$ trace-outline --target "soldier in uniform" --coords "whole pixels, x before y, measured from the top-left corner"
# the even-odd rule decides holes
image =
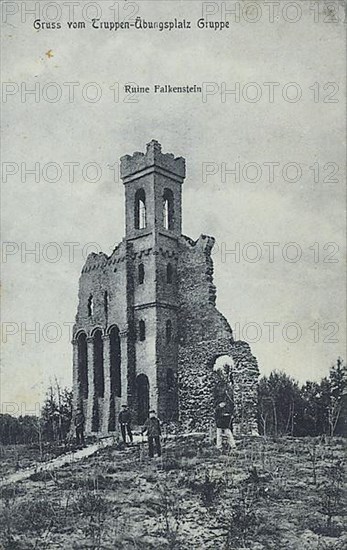
[[[75,421],[74,419],[75,424],[76,436],[77,444],[80,444],[84,446],[85,442],[84,435],[85,419],[82,408],[78,407],[76,412]]]
[[[122,409],[120,413],[118,418],[121,429],[122,438],[124,443],[126,443],[126,436],[127,434],[129,438],[131,443],[133,442],[133,437],[131,427],[131,414],[126,404],[122,404]]]
[[[232,413],[223,400],[217,407],[215,413],[215,418],[217,429],[217,440],[216,445],[218,449],[222,448],[223,437],[226,439],[230,448],[235,448],[236,445],[232,431],[233,428],[232,423]]]
[[[160,440],[161,432],[161,428],[159,420],[156,416],[155,410],[149,411],[149,417],[146,421],[144,426],[142,430],[143,435],[147,430],[149,457],[153,459],[154,453],[154,447],[156,451],[159,458],[161,455],[161,444]]]

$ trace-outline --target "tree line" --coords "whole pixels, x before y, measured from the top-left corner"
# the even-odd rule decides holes
[[[294,436],[347,435],[347,367],[342,359],[338,358],[336,362],[331,368],[328,376],[317,382],[308,381],[302,386],[294,379],[283,372],[275,370],[268,376],[264,376],[259,380],[258,397],[258,415],[259,431],[261,435],[270,436],[290,435]],[[41,448],[44,442],[53,442],[60,443],[67,440],[69,434],[72,416],[72,391],[66,388],[61,388],[57,380],[49,388],[39,417],[27,415],[16,417],[6,414],[0,414],[0,444],[38,444]]]
[[[44,442],[55,442],[60,443],[64,441],[68,438],[72,416],[72,391],[67,388],[61,388],[56,379],[55,383],[49,387],[39,416],[29,415],[25,415],[17,417],[7,414],[0,414],[0,444],[6,445],[11,444],[24,444],[29,445],[38,444],[41,449]]]
[[[268,376],[263,376],[260,380],[258,393],[259,401],[258,417],[260,434],[273,436],[286,435],[296,436],[347,435],[347,368],[342,359],[338,358],[336,362],[330,369],[329,376],[325,377],[319,382],[307,381],[302,387],[291,377],[280,371],[274,371]]]

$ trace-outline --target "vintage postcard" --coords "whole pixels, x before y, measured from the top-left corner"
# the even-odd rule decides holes
[[[342,550],[347,547],[346,498],[347,369],[346,364],[346,5],[344,0],[95,0],[2,0],[1,5],[2,72],[1,95],[2,298],[0,396],[0,548],[6,550],[152,550]]]

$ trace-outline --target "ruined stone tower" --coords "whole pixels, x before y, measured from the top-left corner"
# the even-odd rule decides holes
[[[74,404],[83,406],[86,418],[86,433],[106,433],[116,431],[118,413],[122,403],[128,403],[133,413],[134,423],[142,424],[147,416],[149,408],[154,408],[163,422],[179,421],[189,428],[206,428],[214,413],[215,362],[221,356],[229,356],[233,367],[230,376],[235,406],[236,428],[248,432],[256,428],[256,399],[258,372],[256,360],[251,354],[248,344],[234,341],[230,326],[215,306],[216,290],[213,284],[213,266],[211,255],[214,239],[203,235],[195,242],[182,235],[182,186],[185,176],[185,159],[162,153],[160,144],[154,140],[149,143],[145,154],[137,152],[121,158],[121,175],[125,190],[126,235],[110,256],[92,253],[88,257],[80,278],[78,310],[73,335],[73,356]]]

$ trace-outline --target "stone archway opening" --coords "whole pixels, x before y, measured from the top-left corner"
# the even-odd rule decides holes
[[[234,383],[233,374],[235,366],[233,358],[227,355],[223,355],[216,358],[213,367],[213,376],[214,380],[213,389],[213,396],[214,408],[221,402],[224,401],[230,409],[234,410]]]
[[[143,425],[148,417],[149,411],[149,387],[150,389],[148,377],[144,374],[139,374],[136,379],[136,385],[137,407],[137,420],[139,425]]]
[[[116,324],[109,329],[109,348],[110,354],[109,361],[110,391],[110,402],[108,426],[108,430],[113,433],[116,429],[116,398],[121,398],[121,347],[119,329]]]
[[[104,363],[103,350],[103,345],[102,332],[100,329],[96,329],[93,335],[93,345],[94,367],[94,377],[95,393],[96,397],[104,397],[104,368],[103,361]]]
[[[99,398],[104,398],[104,365],[103,342],[103,337],[101,329],[96,329],[93,334],[93,355],[94,393],[94,397],[92,419],[92,432],[98,432],[100,428],[100,413]]]
[[[86,333],[82,332],[77,336],[78,358],[78,374],[79,394],[82,399],[88,399],[88,365],[87,342],[87,337]]]
[[[117,326],[113,326],[109,332],[110,340],[110,375],[111,395],[115,397],[121,397],[121,348],[119,330]]]

